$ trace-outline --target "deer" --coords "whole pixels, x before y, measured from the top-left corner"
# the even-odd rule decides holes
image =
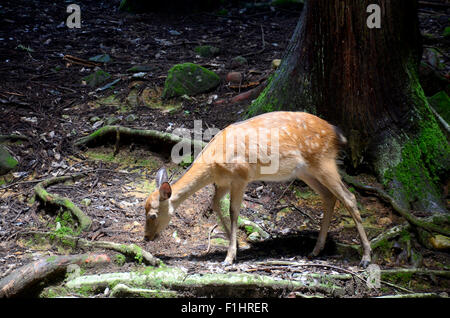
[[[153,241],[169,225],[171,218],[176,210],[184,200],[205,186],[214,184],[215,190],[212,201],[212,209],[219,219],[229,239],[229,245],[223,265],[231,265],[236,260],[237,250],[237,222],[246,186],[252,181],[279,182],[291,181],[296,178],[302,180],[320,196],[324,208],[319,234],[314,248],[308,257],[312,258],[317,257],[324,247],[336,200],[340,201],[349,212],[355,222],[363,252],[360,266],[366,268],[371,262],[371,248],[365,232],[357,205],[356,197],[344,186],[338,171],[336,159],[341,146],[348,142],[339,128],[316,116],[305,112],[276,111],[256,116],[244,121],[233,123],[216,134],[202,150],[191,165],[177,181],[170,184],[166,168],[161,168],[156,175],[156,188],[145,201],[145,218],[144,237],[145,241]],[[221,212],[220,200],[228,193],[230,194],[229,229]]]

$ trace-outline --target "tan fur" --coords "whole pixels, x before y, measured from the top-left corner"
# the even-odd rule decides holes
[[[336,198],[340,200],[351,214],[356,224],[363,248],[363,265],[367,265],[370,260],[370,245],[364,231],[354,195],[345,188],[337,171],[336,158],[342,136],[337,136],[334,127],[325,121],[311,114],[300,112],[272,112],[230,125],[215,136],[196,159],[188,171],[176,182],[172,185],[172,195],[169,200],[159,202],[159,189],[151,194],[145,203],[146,215],[157,213],[157,220],[146,220],[146,236],[152,238],[164,228],[153,225],[162,217],[160,224],[164,224],[181,202],[204,186],[212,183],[216,184],[216,194],[213,200],[213,210],[219,214],[219,200],[229,191],[231,196],[230,209],[231,229],[227,229],[227,233],[230,237],[230,244],[225,262],[231,264],[236,256],[236,241],[237,219],[246,185],[250,182],[258,180],[269,181],[285,181],[297,178],[302,179],[320,195],[324,203],[325,211],[317,243],[311,255],[316,256],[323,249]],[[278,153],[278,169],[272,173],[263,173],[263,169],[270,169],[274,160],[269,160]]]

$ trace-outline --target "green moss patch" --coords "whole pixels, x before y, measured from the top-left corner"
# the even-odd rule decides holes
[[[445,91],[441,91],[428,98],[429,103],[430,103],[443,119],[448,123],[450,123],[450,98]]]
[[[401,160],[399,164],[392,168],[386,171],[384,176],[387,181],[395,180],[400,181],[404,189],[406,197],[409,202],[423,198],[427,191],[439,198],[439,192],[437,186],[438,181],[448,171],[450,164],[450,147],[445,137],[435,121],[425,120],[421,122],[421,129],[418,136],[404,144],[401,153]]]

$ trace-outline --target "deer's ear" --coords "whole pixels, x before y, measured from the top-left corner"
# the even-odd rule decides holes
[[[167,182],[165,182],[161,184],[159,188],[160,197],[160,201],[163,201],[168,199],[171,197],[172,191],[170,184]]]
[[[168,175],[166,170],[163,166],[163,168],[159,169],[156,175],[156,183],[157,187],[161,187],[162,184],[168,182]]]

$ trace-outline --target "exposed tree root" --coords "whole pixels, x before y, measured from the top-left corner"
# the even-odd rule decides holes
[[[62,274],[66,272],[68,266],[72,264],[93,266],[110,262],[110,258],[106,255],[102,254],[81,254],[78,255],[49,256],[28,264],[17,269],[7,276],[0,280],[0,298],[19,296],[21,293],[25,292],[32,287],[53,275]]]
[[[9,135],[0,135],[0,143],[7,142],[25,141],[29,141],[29,138],[25,136],[21,135],[13,134]]]
[[[406,223],[396,226],[395,226],[385,232],[382,233],[373,239],[372,239],[370,243],[371,245],[371,249],[374,250],[380,246],[387,240],[389,240],[398,236],[402,231],[407,230],[411,227],[410,226],[409,223],[405,222]]]
[[[153,266],[159,266],[162,262],[151,254],[138,246],[134,244],[129,245],[116,243],[107,241],[90,241],[82,238],[66,235],[62,235],[58,234],[57,237],[66,244],[68,243],[75,247],[86,248],[97,248],[113,250],[120,253],[132,258],[137,261]],[[21,234],[21,235],[25,235],[30,234],[43,236],[43,237],[52,239],[55,237],[55,233],[50,232],[32,231],[28,231]]]
[[[133,297],[156,298],[162,298],[160,297],[169,298],[173,298],[177,296],[177,294],[175,291],[163,290],[154,289],[140,288],[133,288],[128,286],[124,284],[118,284],[111,290],[110,297]]]
[[[58,183],[64,182],[70,180],[74,181],[85,176],[84,172],[74,175],[64,176],[52,178],[45,180],[39,183],[35,186],[34,190],[36,197],[40,199],[44,204],[48,204],[58,206],[66,209],[70,211],[78,220],[81,231],[85,231],[89,230],[92,223],[92,220],[79,208],[70,200],[67,198],[59,196],[55,194],[48,193],[45,188],[51,185]]]
[[[331,282],[321,283],[317,279],[313,280],[288,280],[262,275],[229,272],[222,274],[209,273],[203,274],[190,274],[181,268],[166,267],[162,268],[148,268],[140,273],[133,272],[123,273],[113,273],[98,275],[82,276],[66,282],[66,287],[74,291],[81,289],[89,289],[95,291],[101,291],[112,285],[115,286],[119,283],[143,289],[157,289],[166,291],[187,292],[199,297],[205,296],[224,297],[254,297],[273,296],[298,291],[326,294],[335,297],[343,296],[345,292],[342,288],[336,285]]]
[[[393,209],[399,213],[403,217],[413,226],[420,227],[426,230],[442,234],[446,236],[450,236],[450,231],[445,227],[436,224],[437,222],[441,223],[445,223],[449,221],[449,217],[447,216],[437,215],[430,218],[432,219],[421,219],[415,216],[410,212],[406,209],[400,206],[397,201],[393,199],[390,195],[383,190],[375,187],[363,184],[357,181],[352,177],[341,171],[341,175],[345,182],[350,184],[359,189],[373,193],[383,200],[391,205]]]
[[[405,294],[389,295],[374,297],[377,298],[448,298],[448,296],[443,296],[439,294],[435,293],[414,293],[410,294]]]
[[[173,134],[152,130],[144,130],[118,126],[105,126],[85,137],[83,137],[74,142],[75,146],[87,146],[91,144],[98,143],[105,139],[111,139],[117,141],[123,137],[138,139],[142,139],[151,144],[156,144],[162,147],[171,147],[176,144],[181,142],[190,144],[196,146],[203,147],[207,144],[198,140],[184,138]],[[116,141],[115,150],[117,154],[118,145]]]

